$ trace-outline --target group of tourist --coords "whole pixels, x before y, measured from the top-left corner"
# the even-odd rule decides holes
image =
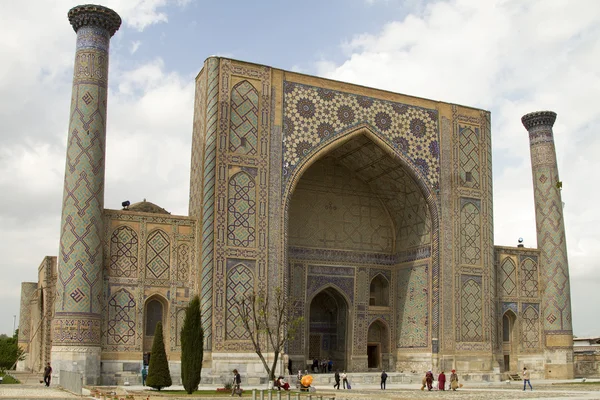
[[[431,370],[426,372],[426,373],[422,381],[421,391],[427,387],[428,391],[431,391],[434,387],[433,383],[435,379],[433,374]],[[456,370],[453,369],[451,372],[448,389],[454,391],[458,389],[460,385],[458,375],[456,374]],[[444,391],[446,390],[446,376],[444,371],[441,371],[437,378],[438,385],[436,389]]]
[[[331,373],[333,369],[333,362],[331,359],[325,360],[326,359],[319,361],[316,357],[313,361],[311,368],[313,373]]]

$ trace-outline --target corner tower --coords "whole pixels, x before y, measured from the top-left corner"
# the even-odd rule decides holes
[[[561,194],[562,183],[559,178],[552,128],[556,118],[556,113],[549,111],[541,111],[528,114],[522,117],[522,122],[529,133],[535,205],[537,240],[542,259],[540,275],[542,295],[541,314],[546,359],[545,374],[546,378],[572,378],[574,373],[573,366],[573,353],[571,300],[567,252]]]
[[[121,25],[121,19],[117,13],[106,7],[95,5],[82,5],[72,8],[68,13],[68,18],[77,35],[68,138],[63,198],[55,317],[52,326],[52,360],[54,370],[78,371],[84,375],[84,384],[98,384],[100,378],[102,270],[103,266],[102,251],[103,224],[106,126],[109,45],[110,39]]]

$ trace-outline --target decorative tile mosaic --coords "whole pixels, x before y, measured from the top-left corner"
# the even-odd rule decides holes
[[[461,340],[465,342],[479,342],[483,341],[483,306],[482,280],[481,276],[476,276],[462,275],[461,298]]]
[[[110,276],[132,278],[137,277],[138,259],[138,240],[136,232],[128,226],[120,226],[112,233],[110,241],[110,260],[108,272]]]
[[[244,154],[254,155],[257,153],[258,139],[258,123],[259,95],[257,90],[247,81],[242,81],[232,88],[231,95],[231,115],[229,141],[229,151]]]
[[[108,344],[120,344],[135,345],[136,321],[136,302],[132,294],[127,290],[122,288],[112,295],[108,303],[108,321],[107,340]]]
[[[147,242],[146,267],[146,278],[163,279],[168,280],[170,276],[170,243],[168,235],[163,230],[156,230],[149,234]]]
[[[398,348],[421,348],[428,347],[429,333],[428,335],[429,323],[429,304],[430,300],[429,289],[430,285],[429,278],[429,266],[416,266],[409,268],[403,268],[398,271],[397,296],[397,307],[398,312],[397,345]]]
[[[503,296],[513,296],[517,294],[516,289],[517,288],[516,281],[516,277],[517,269],[515,263],[511,257],[506,257],[502,262],[500,267],[498,276],[500,287],[502,291],[501,294]]]
[[[228,190],[229,191],[228,202],[228,221],[227,232],[228,244],[231,246],[254,247],[256,238],[256,186],[254,177],[245,172],[239,172],[230,178]]]
[[[292,171],[315,152],[344,132],[362,124],[367,125],[377,132],[405,157],[420,173],[424,180],[434,188],[438,188],[439,160],[438,115],[436,110],[427,109],[396,103],[290,82],[284,82],[284,147],[283,172],[285,182],[291,177]]]
[[[520,262],[521,274],[520,272],[521,286],[521,296],[526,297],[538,297],[538,269],[537,262],[533,259],[529,257],[522,257]]]

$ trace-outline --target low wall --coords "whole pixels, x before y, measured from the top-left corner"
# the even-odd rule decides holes
[[[76,372],[60,370],[59,375],[59,385],[66,390],[77,395],[82,395],[83,381],[83,374]]]
[[[575,353],[574,357],[575,373],[575,377],[578,378],[587,377],[592,378],[596,378],[600,377],[600,353],[588,354],[579,354]]]

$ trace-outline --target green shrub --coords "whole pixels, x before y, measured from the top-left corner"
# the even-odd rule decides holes
[[[151,354],[148,375],[146,381],[147,385],[160,391],[162,388],[171,386],[172,384],[169,367],[164,344],[162,323],[160,321],[156,326],[155,334]]]
[[[203,357],[203,330],[201,324],[200,299],[196,295],[189,304],[185,311],[185,316],[181,333],[181,358],[182,380],[183,385],[187,393],[191,394],[197,389],[201,379],[201,373]]]

